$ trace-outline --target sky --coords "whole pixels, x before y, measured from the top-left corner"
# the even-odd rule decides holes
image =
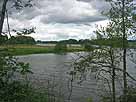
[[[24,8],[24,9],[20,11],[14,10],[16,9],[9,7],[11,6],[11,2],[9,2],[8,7],[9,8],[8,11],[10,15],[9,20],[10,25],[11,29],[21,29],[25,28],[36,27],[36,33],[30,35],[33,37],[37,40],[43,40],[47,41],[54,40],[75,39],[79,40],[80,39],[90,39],[95,37],[94,33],[92,32],[96,30],[96,25],[99,25],[106,26],[107,22],[108,22],[107,18],[101,15],[101,12],[107,10],[109,7],[108,3],[107,3],[103,0],[33,0],[33,2],[34,6],[31,8]],[[7,27],[5,22],[4,30],[7,30]]]

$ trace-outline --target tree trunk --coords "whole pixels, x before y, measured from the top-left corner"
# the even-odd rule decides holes
[[[125,0],[122,0],[122,7],[123,5],[122,10],[122,22],[123,36],[123,79],[124,83],[123,81],[124,87],[124,91],[123,89],[124,95],[123,102],[127,102],[127,82],[126,69],[127,69],[126,64],[126,51],[127,53],[126,48],[126,42],[127,38],[126,33],[125,18]]]
[[[3,2],[2,11],[0,17],[0,34],[1,36],[2,32],[4,21],[6,9],[6,7],[8,0],[4,0]]]
[[[115,68],[113,66],[112,71],[112,75],[113,73],[112,78],[112,102],[116,102],[116,98],[115,87]]]
[[[123,73],[124,87],[124,101],[122,102],[127,102],[127,82],[126,69],[127,69],[126,66],[126,49],[124,47],[123,54]]]
[[[6,13],[7,23],[9,36],[11,38],[10,28],[9,21],[8,11],[6,9]]]
[[[115,50],[111,48],[110,51],[111,64],[112,72],[112,102],[116,102],[116,96],[115,83],[115,77],[116,73],[115,75],[114,61],[114,51],[112,50]]]

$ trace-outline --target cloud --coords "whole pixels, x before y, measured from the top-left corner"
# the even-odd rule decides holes
[[[86,2],[91,4],[91,5],[95,10],[96,8],[98,12],[101,12],[109,9],[110,8],[110,4],[104,0],[76,0],[79,1]]]
[[[97,10],[93,8],[92,8],[91,4],[85,2],[81,2],[74,0],[61,0],[61,2],[53,2],[52,5],[51,5],[44,9],[47,10],[47,14],[46,12],[42,17],[41,21],[45,23],[81,23],[92,22],[102,20],[106,18],[102,16],[101,16]]]
[[[14,18],[21,19],[19,20],[25,19],[29,20],[34,18],[38,16],[40,16],[41,22],[46,23],[44,24],[51,23],[80,23],[93,22],[102,20],[106,19],[105,17],[101,16],[97,9],[94,8],[92,4],[85,2],[74,0],[34,0],[35,4],[36,5],[32,8],[27,8],[22,11],[23,12],[17,13],[12,13],[11,17]]]
[[[90,23],[90,25],[78,24],[80,25],[74,24],[58,24],[60,23],[52,24],[46,24],[39,22],[41,23],[37,23],[41,25],[40,26],[39,28],[41,28],[36,30],[37,33],[32,35],[34,37],[38,40],[40,39],[43,40],[60,40],[69,39],[73,39],[73,38],[78,40],[81,39],[91,39],[89,38],[96,36],[93,33],[94,30],[96,30],[96,24],[100,24],[101,25],[106,26],[106,25],[108,21],[109,20],[103,20],[105,21],[101,21]]]
[[[90,38],[93,31],[94,29],[95,31],[95,23],[99,24],[102,20],[103,23],[100,24],[105,24],[104,20],[108,19],[100,14],[100,10],[101,10],[108,7],[106,3],[105,4],[103,0],[34,0],[34,4],[35,4],[33,8],[28,8],[28,7],[19,12],[13,8],[11,9],[9,9],[10,15],[10,20],[9,18],[11,29],[20,29],[26,27],[32,27],[32,26],[36,27],[36,34],[32,34],[31,36],[32,36],[38,40],[38,39],[45,40],[57,40],[73,38],[78,39],[83,39]],[[5,23],[5,30],[7,29]],[[100,1],[102,1],[100,6]]]

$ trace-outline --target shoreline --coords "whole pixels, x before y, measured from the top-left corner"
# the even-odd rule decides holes
[[[0,49],[8,49],[8,51],[11,55],[16,56],[23,55],[38,54],[47,54],[52,53],[57,54],[75,52],[85,51],[86,50],[82,47],[71,47],[67,48],[67,51],[63,51],[57,52],[55,51],[55,47],[53,46],[46,46],[32,45],[2,45],[4,46],[0,46]]]

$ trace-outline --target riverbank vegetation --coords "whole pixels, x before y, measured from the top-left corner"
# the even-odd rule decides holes
[[[98,47],[102,45],[105,46],[109,46],[114,43],[114,47],[119,48],[120,48],[120,45],[118,44],[122,44],[120,42],[116,42],[116,40],[112,40],[112,42],[110,38],[110,40],[103,40],[105,39],[101,40],[100,39],[98,40],[90,40],[90,42],[86,42],[82,44],[70,44],[64,43],[50,44],[46,44],[40,45],[34,44],[35,42],[24,44],[26,43],[22,44],[23,43],[7,44],[6,45],[4,44],[0,45],[0,49],[5,48],[3,49],[8,49],[11,54],[16,55],[21,55],[36,54],[52,53],[65,52],[63,53],[73,52],[88,51],[90,51],[94,49],[95,48],[100,48]],[[127,48],[136,48],[136,42],[134,41],[128,41],[128,45]]]
[[[7,45],[3,46],[0,46],[0,49],[4,49],[2,48],[7,49],[9,50],[9,54],[10,53],[13,55],[22,55],[35,54],[39,54],[52,53],[65,52],[63,53],[71,52],[75,52],[84,51],[84,48],[79,46],[80,47],[76,47],[70,46],[65,48],[65,51],[64,49],[61,45],[53,46],[47,46],[49,45],[45,46],[33,45]]]
[[[41,92],[37,90],[32,86],[31,85],[27,79],[28,78],[26,78],[28,74],[32,74],[32,72],[28,63],[24,63],[17,60],[17,58],[13,57],[10,55],[8,50],[4,49],[2,50],[0,50],[0,102],[40,102],[47,102],[47,96],[46,92],[44,93]],[[22,76],[23,80],[19,80]]]

